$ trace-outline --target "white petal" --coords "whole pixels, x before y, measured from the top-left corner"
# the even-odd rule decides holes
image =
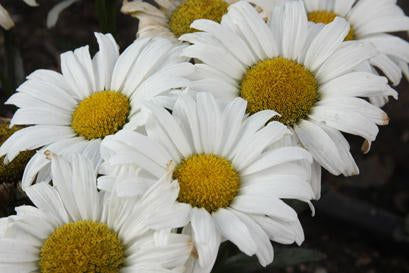
[[[212,215],[222,235],[233,243],[243,252],[247,255],[251,256],[255,254],[257,250],[257,246],[254,241],[247,226],[243,222],[235,213],[230,210],[221,208]]]
[[[234,212],[247,227],[254,241],[257,246],[256,256],[257,256],[260,263],[264,267],[272,263],[274,257],[274,253],[273,248],[268,236],[261,226],[258,224],[251,218],[245,214],[237,211]]]
[[[164,109],[153,104],[145,104],[152,112],[156,119],[156,122],[164,129],[167,134],[168,138],[173,142],[178,150],[184,157],[188,157],[192,152],[191,148],[188,141],[187,141],[186,137],[180,127],[177,123],[173,116],[170,115],[169,112]]]
[[[209,45],[198,45],[194,44],[184,49],[182,54],[187,57],[196,58],[209,65],[213,67],[218,69],[221,73],[225,73],[232,78],[237,80],[241,80],[242,76],[245,74],[247,67],[243,64],[237,59],[227,50],[222,47],[218,47]],[[200,32],[194,33],[196,36]]]
[[[349,31],[349,24],[343,19],[338,17],[331,23],[326,25],[315,38],[311,43],[308,50],[306,54],[305,61],[304,65],[311,71],[316,71],[325,61],[328,57],[332,55],[335,51],[341,44]]]
[[[287,162],[299,160],[306,160],[312,163],[312,158],[310,153],[303,149],[299,147],[281,147],[283,148],[274,149],[270,151],[264,153],[259,159],[255,160],[246,168],[241,170],[240,173],[242,175],[246,175],[261,171],[270,167]]]
[[[67,8],[76,2],[80,1],[78,0],[65,0],[55,5],[49,12],[47,18],[47,27],[49,28],[54,27],[58,20],[60,13]],[[35,5],[36,6],[39,4],[36,4],[35,0],[25,0],[26,2],[30,1],[31,5],[33,6]]]
[[[283,57],[294,61],[301,60],[302,56],[300,54],[305,45],[305,43],[307,32],[308,21],[304,7],[301,1],[295,1],[293,2],[289,2],[285,5],[284,10],[282,21],[282,51]]]
[[[196,20],[192,23],[192,27],[199,30],[205,31],[213,35],[223,44],[225,48],[230,50],[234,55],[237,58],[243,63],[248,66],[250,66],[258,61],[257,60],[253,53],[248,47],[246,43],[237,35],[233,32],[219,24],[211,20],[200,19]]]
[[[57,191],[50,186],[46,183],[38,183],[28,187],[25,191],[27,195],[28,195],[30,199],[35,205],[35,206],[44,211],[53,215],[57,219],[59,220],[59,225],[63,224],[68,223],[69,219],[63,203]]]
[[[14,23],[7,10],[0,4],[0,26],[6,30],[7,30],[11,29],[14,25]]]
[[[400,67],[391,59],[387,56],[383,54],[378,54],[378,55],[370,59],[370,63],[374,66],[380,69],[392,82],[395,86],[399,84],[402,77],[402,75]]]
[[[349,72],[359,64],[368,59],[374,56],[378,53],[373,47],[366,43],[352,42],[354,43],[346,43],[332,54],[323,64],[316,73],[316,77],[320,83],[325,83],[330,80]]]
[[[298,216],[293,209],[287,205],[281,200],[273,197],[267,197],[256,195],[245,195],[243,196],[236,196],[232,203],[231,202],[231,207],[240,211],[253,214],[267,215],[281,219],[285,221],[293,221]]]
[[[236,168],[240,170],[247,167],[250,164],[270,145],[275,142],[279,140],[285,135],[290,133],[286,126],[278,122],[270,122],[269,124],[255,133],[248,141],[241,141],[241,146],[237,145],[236,150],[237,152],[235,156],[232,161],[232,163]]]
[[[6,140],[0,148],[0,154],[3,155],[7,153],[6,161],[7,160],[11,161],[20,151],[28,150],[32,150],[45,145],[67,138],[73,137],[74,133],[72,129],[68,127],[62,126],[54,126],[39,125],[35,126],[32,126],[21,129],[16,132]]]
[[[72,118],[71,114],[65,112],[58,109],[50,109],[38,107],[25,107],[17,110],[13,117],[12,121],[10,122],[10,126],[17,125],[57,125],[55,126],[64,125],[71,125]]]
[[[262,228],[266,231],[269,236],[271,240],[284,244],[291,244],[295,241],[299,246],[304,240],[304,233],[298,219],[293,222],[287,222],[281,221],[264,216],[260,216],[252,216],[253,219],[259,223]]]
[[[331,97],[331,98],[338,97],[348,97],[352,96],[357,97],[388,96],[392,96],[397,100],[397,92],[391,88],[388,84],[388,80],[384,77],[377,76],[371,73],[363,72],[352,72],[333,79],[320,86],[319,91],[322,95],[323,99]]]
[[[128,97],[132,94],[128,91],[132,91],[133,88],[128,88],[130,89],[125,88],[125,83],[129,76],[128,77],[129,72],[133,66],[135,61],[138,57],[143,48],[151,39],[141,39],[136,41],[126,48],[124,52],[120,55],[117,61],[113,70],[112,77],[111,88],[114,90],[122,90]]]
[[[297,176],[289,174],[290,175],[272,175],[269,179],[252,181],[247,183],[241,189],[240,196],[251,195],[258,195],[266,197],[270,196],[288,199],[297,199],[305,201],[313,199],[314,195],[311,186],[307,181],[302,179]]]
[[[375,140],[379,130],[375,123],[371,120],[360,113],[356,111],[352,112],[347,109],[334,109],[334,107],[321,105],[314,107],[313,112],[308,116],[312,119],[318,122],[324,122],[327,126],[332,127],[341,131],[360,136],[371,141]],[[385,122],[387,118],[386,113],[383,119]]]
[[[97,190],[96,181],[97,174],[94,168],[94,164],[82,156],[76,154],[71,158],[72,170],[72,176],[71,178],[72,184],[68,185],[73,188],[72,189],[73,196],[76,204],[77,205],[82,219],[86,219],[91,221],[95,221],[99,220],[100,215],[99,214],[101,210],[100,205],[100,199],[99,194]]]
[[[192,229],[192,234],[196,249],[198,253],[200,267],[204,268],[208,268],[210,270],[213,266],[217,257],[218,252],[221,239],[221,235],[217,229],[212,217],[205,209],[201,208],[192,208],[192,217],[191,221]]]
[[[96,38],[99,46],[99,50],[94,57],[93,61],[94,71],[95,71],[96,89],[95,91],[101,91],[106,89],[110,89],[111,85],[112,73],[115,64],[119,56],[119,48],[115,40],[111,34],[107,34],[95,33]],[[117,89],[112,91],[118,91]]]

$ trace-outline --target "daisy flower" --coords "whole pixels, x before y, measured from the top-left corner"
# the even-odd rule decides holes
[[[14,22],[11,17],[8,11],[0,4],[0,25],[3,29],[8,30],[14,27]],[[38,3],[34,0],[23,0],[26,4],[32,6],[32,7],[37,6],[38,6]]]
[[[184,232],[192,234],[199,260],[192,259],[189,263],[196,272],[209,272],[214,264],[221,241],[230,240],[242,251],[248,255],[256,255],[263,267],[273,261],[273,250],[270,240],[287,244],[296,243],[301,244],[304,239],[303,231],[295,211],[282,200],[288,198],[309,202],[315,196],[309,181],[312,156],[301,147],[280,145],[282,138],[291,133],[285,126],[275,121],[265,124],[275,116],[275,112],[266,110],[249,117],[245,113],[247,102],[238,98],[224,106],[220,105],[210,93],[198,93],[196,99],[186,94],[177,99],[171,115],[166,109],[152,103],[146,104],[153,114],[145,125],[147,136],[130,130],[106,138],[103,142],[101,150],[108,149],[112,155],[105,161],[111,165],[111,169],[122,169],[125,174],[132,168],[139,173],[139,181],[126,180],[118,187],[117,194],[121,196],[139,195],[144,192],[144,188],[166,172],[166,164],[171,160],[177,165],[172,177],[179,182],[180,190],[177,200],[181,203],[188,204],[191,210],[191,224],[185,227]],[[103,178],[98,186],[107,191],[115,184]]]
[[[361,65],[360,68],[369,71],[373,73],[377,73],[375,67],[382,71],[395,86],[400,83],[403,74],[408,80],[409,76],[409,70],[408,66],[409,58],[409,43],[405,40],[389,33],[404,31],[409,31],[409,19],[395,1],[387,0],[381,0],[377,1],[369,0],[304,0],[305,6],[308,13],[308,20],[317,23],[322,23],[327,24],[331,22],[338,16],[343,18],[350,23],[350,28],[345,40],[353,40],[363,42],[369,42],[378,50],[378,54],[368,60],[365,65]],[[383,96],[371,97],[371,101],[377,105],[382,106],[387,102],[387,97]],[[259,0],[258,4],[266,10],[271,12],[272,8],[269,0]]]
[[[195,65],[197,72],[191,87],[199,91],[211,91],[216,97],[229,101],[241,96],[248,102],[247,111],[251,116],[268,108],[281,114],[274,119],[285,125],[294,133],[294,137],[310,152],[318,163],[334,175],[356,175],[359,171],[351,154],[349,144],[340,131],[361,136],[367,140],[363,148],[366,153],[369,149],[370,142],[375,140],[378,132],[378,125],[388,125],[389,118],[383,111],[360,97],[398,95],[389,85],[387,79],[370,73],[352,71],[356,65],[376,55],[376,50],[366,43],[343,42],[350,29],[349,24],[341,17],[326,25],[308,22],[303,3],[299,1],[289,1],[285,5],[275,9],[269,23],[265,23],[260,15],[248,3],[239,2],[230,6],[229,11],[223,18],[220,24],[209,20],[197,20],[191,26],[202,31],[184,35],[180,38],[193,44],[183,51],[186,56],[199,59],[202,63]]]
[[[191,253],[193,244],[189,236],[165,232],[184,224],[188,218],[188,207],[175,201],[179,189],[176,183],[171,183],[171,174],[170,170],[161,178],[139,199],[122,198],[96,190],[96,172],[92,162],[79,155],[73,155],[69,161],[47,152],[51,160],[53,187],[46,183],[38,183],[28,188],[26,192],[35,206],[23,206],[15,208],[18,215],[0,219],[0,271],[5,272],[39,272],[43,273],[102,272],[108,273],[131,272],[183,272],[183,266]]]
[[[6,103],[19,107],[11,120],[11,124],[32,125],[13,134],[0,148],[0,155],[6,155],[5,160],[10,161],[21,151],[36,149],[42,147],[41,151],[30,160],[23,176],[23,188],[29,186],[39,171],[39,179],[44,179],[49,173],[49,163],[41,152],[47,149],[59,154],[79,152],[91,159],[97,166],[100,162],[100,144],[103,138],[125,129],[138,127],[144,123],[145,115],[139,108],[144,101],[152,99],[160,100],[164,104],[171,103],[168,96],[162,96],[177,88],[187,85],[188,80],[183,78],[193,72],[193,66],[180,56],[182,46],[174,46],[170,41],[161,38],[137,40],[120,55],[115,41],[110,34],[106,35],[95,33],[100,49],[92,59],[86,46],[61,54],[61,74],[50,70],[37,70],[28,76],[26,81],[17,89],[17,93],[10,97]]]
[[[196,31],[195,29],[190,27],[191,23],[197,19],[208,19],[220,22],[223,15],[227,13],[227,9],[229,5],[240,0],[155,0],[156,6],[140,0],[134,0],[132,1],[124,0],[121,11],[134,17],[139,19],[137,38],[161,36],[168,38],[175,42],[178,42],[177,38],[186,33],[190,33]],[[285,0],[269,0],[267,4],[270,9],[277,3]],[[245,0],[256,5],[259,0]]]

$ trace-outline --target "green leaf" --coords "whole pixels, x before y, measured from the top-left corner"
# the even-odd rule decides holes
[[[306,248],[293,247],[289,248],[275,248],[275,258],[272,264],[267,267],[276,267],[281,268],[296,265],[303,263],[320,261],[327,258],[326,254],[323,253],[316,250],[308,249]]]
[[[254,272],[263,268],[259,263],[256,257],[254,256],[248,256],[242,253],[240,253],[230,257],[224,259],[214,266],[212,273],[230,273],[228,272],[234,273],[238,272],[243,273],[250,273]]]
[[[326,258],[325,254],[315,250],[303,248],[295,247],[283,248],[275,247],[275,257],[273,263],[267,266],[266,269],[271,268],[283,268],[309,262],[315,262],[320,261]],[[238,273],[236,272],[245,273],[251,273],[264,269],[259,263],[257,257],[253,256],[248,256],[242,253],[237,254],[227,258],[225,257],[219,257],[218,261],[213,268],[212,273]]]

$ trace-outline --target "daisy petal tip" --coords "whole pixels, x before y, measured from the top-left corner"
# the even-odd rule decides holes
[[[190,252],[192,257],[198,260],[199,258],[198,250],[196,248],[194,244],[193,240],[191,240],[189,241],[189,245],[191,248],[191,252]]]
[[[389,116],[385,113],[384,113],[382,118],[383,122],[382,126],[383,125],[388,125],[390,121],[390,120]]]
[[[54,153],[49,150],[45,150],[47,151],[44,151],[44,156],[45,154],[46,159],[51,160],[56,156]]]
[[[387,82],[386,83],[386,88],[387,96],[391,96],[392,97],[396,100],[398,100],[399,96],[398,92],[393,88],[388,85],[387,86]],[[387,80],[386,78],[386,82]]]
[[[311,216],[314,217],[315,215],[315,208],[311,201],[307,201],[307,203],[311,211]]]
[[[361,150],[363,154],[367,154],[370,150],[371,146],[371,141],[367,140],[364,140],[364,141],[361,147]]]

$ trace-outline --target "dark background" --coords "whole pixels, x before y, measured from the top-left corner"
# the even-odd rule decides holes
[[[378,137],[368,155],[362,155],[360,151],[361,138],[348,136],[353,154],[357,161],[361,174],[353,178],[335,177],[323,172],[324,189],[329,192],[316,205],[317,210],[314,218],[307,211],[300,214],[306,237],[303,247],[317,250],[328,255],[326,259],[315,263],[306,263],[281,269],[269,269],[265,272],[305,272],[322,273],[353,272],[378,273],[409,272],[409,236],[403,232],[405,217],[409,216],[409,96],[408,83],[405,78],[397,88],[400,100],[388,103],[384,108],[391,120],[389,126],[381,127]],[[16,22],[16,26],[13,32],[20,48],[25,75],[39,68],[59,70],[59,53],[90,43],[92,53],[97,49],[93,33],[100,30],[93,1],[85,0],[77,3],[62,13],[56,26],[50,30],[45,26],[47,12],[58,0],[39,0],[40,7],[32,9],[19,0],[1,0],[1,4],[12,14]],[[134,40],[137,28],[137,20],[119,13],[120,1],[118,0],[117,29],[116,38],[122,50]],[[1,105],[0,112],[1,116],[11,116],[13,109]],[[0,35],[0,66],[4,63],[3,35]],[[399,0],[399,4],[409,15],[409,0]],[[1,103],[6,98],[2,90]],[[407,34],[402,32],[401,36],[407,38]]]

